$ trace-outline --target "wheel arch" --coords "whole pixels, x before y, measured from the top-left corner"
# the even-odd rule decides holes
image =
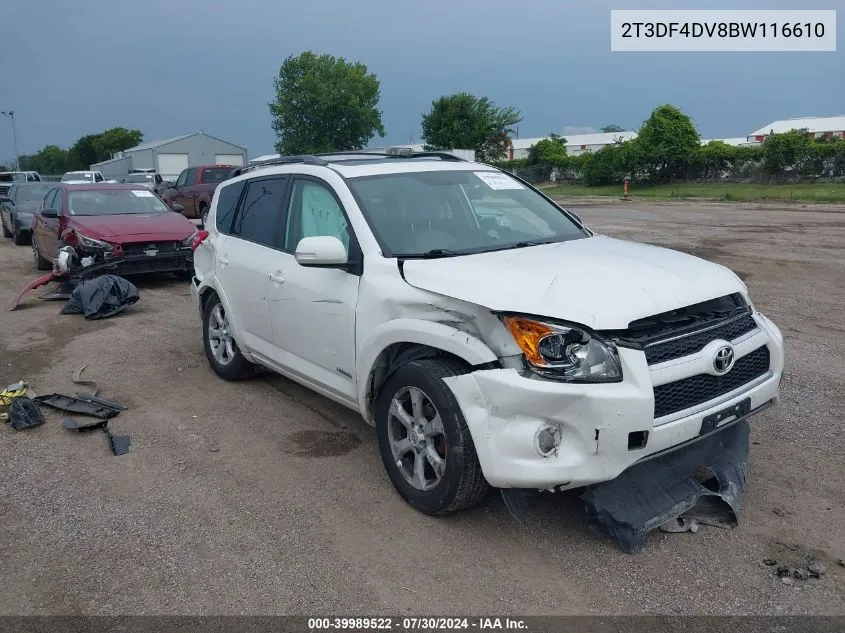
[[[361,415],[368,424],[375,425],[375,400],[381,387],[396,369],[409,362],[423,358],[448,357],[460,362],[469,368],[498,366],[499,359],[481,340],[454,327],[439,323],[409,319],[396,319],[388,322],[370,334],[359,355],[358,372],[358,402]]]

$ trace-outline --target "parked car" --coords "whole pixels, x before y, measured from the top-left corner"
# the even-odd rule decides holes
[[[40,207],[45,195],[52,185],[41,182],[22,182],[13,184],[6,194],[0,193],[0,221],[4,238],[13,238],[16,245],[25,245],[29,243],[33,220],[33,215]]]
[[[103,182],[106,180],[101,172],[97,171],[72,171],[70,172],[66,172],[62,177],[60,182],[64,183],[73,184],[94,183]]]
[[[199,218],[205,226],[212,197],[219,184],[227,179],[235,167],[228,165],[209,165],[188,168],[181,172],[172,188],[165,191],[162,197],[168,205],[179,204],[184,208],[183,214],[189,218]]]
[[[35,182],[40,182],[41,178],[38,172],[32,171],[16,171],[12,172],[0,172],[0,195],[4,195],[8,193],[9,189],[14,183]]]
[[[35,215],[32,238],[33,257],[38,270],[49,270],[59,249],[67,245],[73,247],[82,262],[88,261],[89,265],[110,262],[109,272],[121,275],[151,272],[173,272],[188,278],[192,270],[192,241],[197,231],[192,223],[166,206],[161,199],[142,185],[94,183],[85,185],[73,184],[59,184],[50,189],[44,199],[43,206]]]
[[[243,168],[214,193],[206,229],[196,237],[192,290],[201,316],[205,355],[216,374],[228,381],[252,376],[256,366],[268,368],[360,413],[375,428],[383,463],[395,488],[411,505],[428,514],[446,514],[478,503],[490,487],[565,490],[610,480],[647,457],[673,450],[777,403],[784,360],[783,337],[776,326],[754,308],[744,283],[728,268],[684,253],[599,235],[528,184],[488,165],[426,154],[408,157],[330,155],[280,159],[281,164]],[[474,205],[483,206],[488,219],[480,218]]]
[[[133,173],[128,175],[122,179],[122,183],[137,184],[144,186],[161,196],[165,190],[165,184],[161,175],[154,172],[146,172],[142,173]]]

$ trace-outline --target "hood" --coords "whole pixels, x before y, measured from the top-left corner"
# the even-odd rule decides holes
[[[174,212],[149,214],[131,214],[88,216],[73,216],[72,224],[87,236],[117,244],[140,242],[149,242],[180,241],[185,239],[195,231],[196,227],[182,215]]]
[[[40,199],[37,201],[26,201],[15,205],[15,209],[17,213],[32,214],[39,210],[41,203]]]
[[[486,307],[494,311],[517,312],[576,322],[595,329],[625,329],[632,321],[718,297],[747,290],[744,283],[726,267],[683,253],[659,247],[600,236],[525,248],[430,260],[406,260],[403,267],[405,280],[415,287]]]

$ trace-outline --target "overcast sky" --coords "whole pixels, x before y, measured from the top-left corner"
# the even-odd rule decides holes
[[[610,8],[708,8],[805,9],[806,2],[782,0],[683,0],[505,0],[204,0],[11,0],[3,2],[0,42],[3,84],[0,88],[0,110],[15,109],[20,153],[33,153],[49,142],[66,148],[80,136],[117,126],[141,129],[147,141],[203,130],[247,148],[251,157],[272,151],[274,141],[267,104],[273,97],[272,82],[284,57],[310,49],[360,61],[380,78],[386,143],[419,142],[420,118],[437,96],[465,90],[521,110],[520,137],[529,137],[579,128],[597,128],[612,122],[635,130],[658,103],[673,103],[691,116],[704,137],[738,137],[779,118],[845,114],[845,53],[842,0],[813,0],[811,9],[838,9],[838,53],[610,53]],[[13,156],[9,120],[0,120],[0,160]]]

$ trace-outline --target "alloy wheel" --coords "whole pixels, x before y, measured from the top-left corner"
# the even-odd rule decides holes
[[[447,444],[442,420],[438,411],[430,398],[418,387],[403,387],[396,392],[391,402],[388,414],[388,439],[397,468],[408,483],[418,490],[427,491],[437,486],[443,476],[446,466]]]
[[[225,366],[230,364],[233,360],[235,356],[235,342],[231,334],[227,316],[222,304],[217,304],[210,313],[208,327],[208,335],[209,345],[216,361],[221,365]]]

